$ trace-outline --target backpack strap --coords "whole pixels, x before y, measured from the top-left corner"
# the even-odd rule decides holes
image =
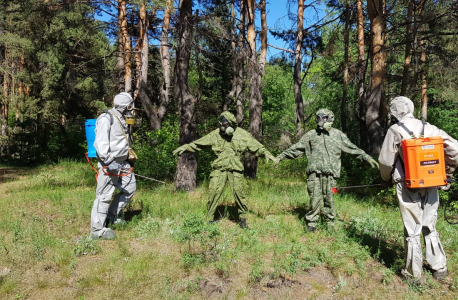
[[[397,124],[402,128],[410,135],[412,139],[416,139],[416,138],[413,132],[408,129],[402,122],[398,122]],[[422,132],[423,133],[424,131],[424,127]]]
[[[422,130],[420,134],[420,138],[424,138],[424,134],[425,126],[427,122],[423,120],[422,119],[422,123],[423,125]]]
[[[108,110],[104,109],[102,109],[102,111],[110,116],[110,125],[114,124],[113,123],[113,116]]]
[[[406,127],[404,123],[400,122],[396,123],[402,128],[410,135],[412,139],[416,139],[416,138],[412,131],[411,131]],[[425,126],[427,122],[422,120],[422,124],[423,124],[421,132],[419,138],[424,138],[424,134]]]

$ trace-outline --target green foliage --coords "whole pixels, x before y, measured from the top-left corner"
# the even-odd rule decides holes
[[[85,118],[94,117],[101,106],[101,99],[110,92],[105,76],[111,72],[113,59],[106,57],[109,51],[108,40],[91,14],[90,6],[79,3],[60,5],[43,4],[39,1],[30,1],[25,4],[20,0],[14,0],[3,6],[1,10],[6,17],[0,21],[0,25],[8,34],[0,37],[0,45],[5,67],[2,71],[9,74],[5,81],[21,82],[22,91],[5,91],[2,95],[11,95],[1,101],[9,108],[8,117],[7,138],[1,141],[8,151],[2,151],[2,155],[9,154],[8,159],[20,159],[21,163],[38,162],[56,162],[59,158],[70,157],[83,157],[84,149],[80,145],[84,140],[83,124]]]
[[[147,219],[142,219],[133,229],[137,237],[146,237],[155,236],[157,233],[163,222],[157,219],[156,219],[150,215],[149,215],[145,218]]]
[[[73,250],[73,254],[76,256],[80,256],[89,254],[92,255],[97,254],[101,249],[97,242],[92,239],[90,238],[92,237],[80,237],[77,242],[77,244]]]
[[[399,280],[397,275],[404,264],[404,254],[402,234],[403,227],[399,212],[383,202],[376,196],[338,193],[335,198],[339,219],[333,232],[320,225],[315,233],[304,233],[304,225],[300,218],[299,206],[306,206],[306,188],[303,182],[294,177],[278,177],[274,168],[260,163],[259,179],[249,181],[248,195],[250,212],[247,217],[251,230],[242,230],[233,220],[224,218],[215,224],[208,224],[204,215],[206,186],[199,186],[195,193],[178,193],[166,186],[151,187],[139,184],[132,207],[126,211],[126,216],[136,214],[122,230],[117,230],[117,241],[95,241],[81,237],[81,230],[89,232],[88,222],[94,195],[95,181],[91,170],[85,163],[63,160],[58,164],[34,169],[14,180],[2,183],[0,233],[0,265],[13,267],[11,272],[0,268],[0,297],[8,299],[15,295],[50,293],[68,298],[80,297],[93,298],[96,293],[105,293],[114,299],[137,298],[154,294],[161,298],[185,299],[207,297],[211,292],[218,291],[218,295],[230,298],[257,292],[261,289],[277,293],[284,299],[292,296],[282,292],[306,284],[311,294],[337,294],[352,298],[359,298],[362,292],[369,298],[392,295],[394,289],[400,297],[411,298],[422,292],[429,295],[443,295],[452,298],[456,296],[456,282],[450,281],[450,288],[435,282],[428,273],[423,287],[408,290],[407,284]],[[447,256],[449,269],[454,277],[453,268],[458,262],[458,258],[450,249],[458,248],[457,227],[450,226],[439,220],[437,225]],[[73,281],[85,293],[69,296],[68,287],[59,285],[63,281]],[[114,282],[119,287],[126,287],[119,293],[112,289]],[[363,287],[357,287],[354,282],[367,282]],[[322,285],[322,278],[335,283]],[[75,236],[80,237],[75,245]],[[28,205],[17,206],[19,202]]]
[[[265,74],[263,78],[263,82],[262,97],[263,97],[262,128],[263,135],[267,136],[263,141],[266,146],[271,147],[277,147],[282,145],[277,145],[282,135],[286,131],[292,133],[296,131],[295,124],[295,113],[294,94],[291,89],[292,85],[292,71],[286,70],[279,65],[266,65]]]
[[[342,165],[341,174],[340,179],[338,179],[338,183],[342,186],[361,185],[367,185],[380,183],[380,179],[379,170],[376,168],[371,168],[368,162],[358,159],[353,155],[345,153],[342,153],[341,161]]]
[[[390,236],[389,230],[386,226],[385,222],[377,217],[375,209],[369,209],[363,213],[360,213],[356,216],[352,217],[350,224],[351,231],[354,235],[363,237],[365,236],[369,236],[375,239],[387,240]]]
[[[263,276],[263,262],[259,258],[257,259],[256,259],[252,266],[250,271],[249,278],[250,282],[259,282]]]
[[[143,127],[138,130],[134,133],[134,148],[138,156],[138,159],[135,164],[135,169],[139,174],[161,180],[168,179],[172,179],[176,171],[176,156],[172,155],[172,152],[179,146],[178,142],[179,132],[178,128],[173,121],[166,120],[163,124],[162,128],[153,132],[147,131],[147,129]]]
[[[446,101],[448,102],[436,103],[432,105],[432,106],[428,108],[428,122],[434,125],[443,130],[453,137],[458,138],[458,102]]]
[[[176,231],[176,239],[181,243],[188,241],[197,241],[200,245],[205,246],[212,240],[220,235],[219,229],[216,225],[212,224],[208,224],[205,218],[205,215],[201,213],[191,213],[184,216],[182,224]]]

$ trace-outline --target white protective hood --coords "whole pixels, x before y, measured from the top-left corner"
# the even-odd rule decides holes
[[[391,102],[390,107],[390,111],[393,116],[399,121],[401,121],[403,117],[410,114],[413,118],[414,106],[413,102],[408,98],[403,96],[399,96],[394,98]]]

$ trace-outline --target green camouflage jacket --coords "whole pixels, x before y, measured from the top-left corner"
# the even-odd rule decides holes
[[[243,154],[247,151],[252,153],[259,157],[268,157],[274,160],[274,156],[259,142],[249,133],[243,129],[236,127],[233,136],[220,135],[220,129],[216,129],[205,136],[189,144],[185,145],[186,149],[191,152],[200,151],[200,147],[211,147],[217,158],[213,161],[212,166],[214,170],[243,172],[244,168],[243,164],[241,160]]]
[[[341,155],[342,151],[351,154],[360,155],[356,158],[368,161],[371,157],[352,143],[344,133],[337,129],[331,128],[330,132],[319,132],[315,129],[308,132],[301,138],[299,142],[293,145],[278,156],[277,158],[281,160],[286,158],[290,159],[294,159],[305,153],[308,161],[306,172],[308,174],[314,173],[332,175],[337,178],[340,177],[341,163]]]

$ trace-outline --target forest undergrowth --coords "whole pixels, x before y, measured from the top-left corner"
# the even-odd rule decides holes
[[[231,191],[226,189],[218,211],[219,221],[209,225],[205,220],[205,207],[208,191],[208,182],[204,180],[193,193],[177,192],[172,183],[164,185],[139,180],[137,194],[125,213],[126,225],[115,228],[117,239],[109,241],[94,241],[88,238],[90,229],[90,212],[94,198],[95,184],[94,172],[87,164],[69,161],[62,161],[57,164],[31,169],[0,167],[0,299],[269,299],[431,299],[458,299],[458,279],[456,275],[458,265],[457,238],[458,228],[445,223],[440,212],[437,226],[448,257],[449,277],[443,281],[436,281],[426,269],[421,284],[409,284],[399,275],[404,262],[402,223],[394,196],[388,191],[381,192],[375,188],[355,194],[340,191],[335,197],[338,219],[334,228],[328,228],[321,223],[315,233],[305,233],[303,219],[308,203],[305,178],[298,176],[288,176],[285,170],[261,163],[257,180],[246,180],[249,212],[247,219],[250,230],[240,230]]]

